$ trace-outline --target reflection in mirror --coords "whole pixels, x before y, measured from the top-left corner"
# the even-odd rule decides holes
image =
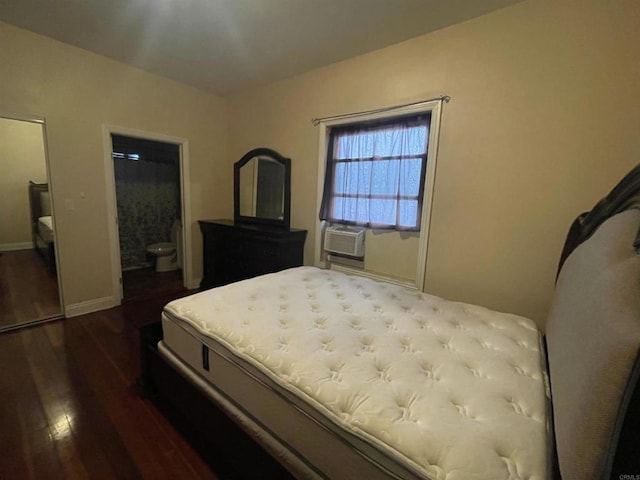
[[[47,174],[43,121],[0,117],[0,162],[3,173],[0,177],[0,189],[4,197],[0,205],[0,216],[3,220],[0,224],[0,331],[43,320],[61,317],[61,309],[55,255],[54,225]]]
[[[262,224],[289,228],[290,218],[290,159],[283,157],[273,150],[266,148],[256,148],[243,156],[239,161],[234,164],[234,220],[239,223]]]
[[[284,189],[285,169],[283,165],[268,157],[254,157],[240,168],[240,215],[250,217],[256,217],[282,220],[284,216]]]

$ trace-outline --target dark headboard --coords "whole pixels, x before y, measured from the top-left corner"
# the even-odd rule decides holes
[[[36,183],[30,180],[28,186],[31,220],[31,228],[35,247],[35,236],[37,232],[37,226],[38,220],[43,214],[41,202],[41,193],[49,191],[48,183]]]
[[[33,181],[29,181],[29,196],[32,215],[32,220],[38,221],[36,220],[42,216],[42,209],[40,199],[40,193],[49,191],[48,183],[34,183]]]
[[[571,226],[564,245],[558,268],[559,273],[566,259],[575,248],[589,238],[602,223],[614,215],[630,208],[640,208],[640,164],[638,164],[612,189],[610,193],[599,201],[590,211],[583,213],[576,218]],[[640,240],[636,240],[635,248],[640,248]]]
[[[599,479],[619,478],[640,473],[640,316],[640,165],[623,178],[619,184],[590,211],[579,216],[572,225],[562,254],[554,296],[546,326],[546,338],[551,384],[556,445],[560,472],[565,480],[588,478]]]

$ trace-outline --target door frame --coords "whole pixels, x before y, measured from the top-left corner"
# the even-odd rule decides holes
[[[154,132],[145,131],[116,125],[104,124],[102,128],[106,186],[106,196],[111,267],[112,275],[112,292],[117,305],[122,303],[123,295],[121,258],[117,212],[115,174],[113,156],[112,134],[173,144],[179,147],[180,178],[182,225],[182,237],[183,255],[182,274],[184,288],[193,288],[192,274],[191,225],[189,146],[187,139]]]

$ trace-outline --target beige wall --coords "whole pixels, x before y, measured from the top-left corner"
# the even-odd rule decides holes
[[[389,232],[385,230],[368,230],[365,239],[365,257],[364,268],[369,271],[391,277],[405,282],[412,283],[416,282],[419,245],[419,232]]]
[[[567,228],[575,215],[591,207],[638,161],[640,113],[640,4],[635,0],[531,0],[452,27],[269,86],[229,97],[229,164],[253,147],[266,146],[292,158],[292,226],[309,229],[304,262],[312,264],[317,218],[316,192],[318,153],[318,128],[311,125],[312,118],[405,103],[447,94],[453,99],[444,106],[426,275],[426,290],[450,298],[526,315],[542,325],[549,305],[558,258]],[[400,249],[387,257],[393,263],[403,256]]]
[[[0,79],[0,104],[3,111],[46,117],[51,181],[55,206],[63,206],[65,198],[75,201],[75,210],[56,209],[56,218],[63,293],[66,305],[103,304],[112,295],[106,202],[105,163],[103,153],[102,124],[108,124],[188,139],[189,144],[192,208],[192,218],[187,220],[193,230],[192,244],[194,278],[202,276],[201,238],[197,228],[196,219],[231,215],[232,173],[226,152],[226,126],[224,106],[219,98],[180,84],[131,68],[97,55],[0,23]]]
[[[31,218],[28,187],[28,182],[43,183],[47,181],[42,128],[41,124],[5,118],[0,118],[0,169],[2,173],[0,177],[0,190],[1,194],[0,207],[0,251],[21,248],[29,248],[32,244]]]

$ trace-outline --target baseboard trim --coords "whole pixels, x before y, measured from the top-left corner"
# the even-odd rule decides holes
[[[20,250],[24,250],[33,249],[34,247],[32,242],[20,242],[16,243],[12,243],[0,244],[0,252],[4,252]]]
[[[78,303],[65,305],[65,318],[73,317],[108,309],[116,306],[120,304],[114,296],[110,296]]]

